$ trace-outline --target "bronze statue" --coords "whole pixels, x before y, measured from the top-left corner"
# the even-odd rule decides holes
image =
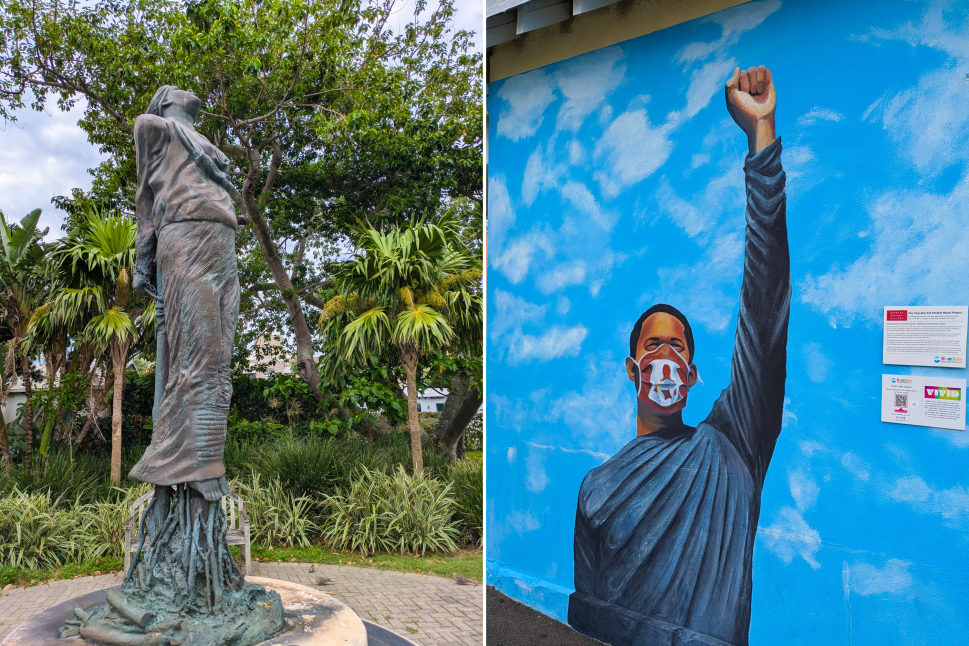
[[[193,93],[164,85],[155,94],[146,113],[136,119],[134,128],[138,179],[136,206],[138,229],[134,288],[157,301],[157,359],[152,443],[128,477],[155,485],[154,495],[142,518],[139,548],[119,592],[108,594],[107,603],[90,614],[77,610],[77,621],[65,627],[63,636],[75,634],[102,644],[175,644],[248,646],[270,639],[284,628],[280,595],[245,581],[226,544],[226,518],[219,500],[228,492],[223,459],[228,408],[231,396],[230,363],[239,309],[240,292],[235,251],[237,220],[233,206],[234,189],[226,174],[228,159],[193,127],[201,102]]]

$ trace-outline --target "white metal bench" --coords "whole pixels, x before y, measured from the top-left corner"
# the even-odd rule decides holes
[[[250,520],[244,509],[243,499],[233,491],[226,496],[222,498],[222,505],[226,515],[227,523],[226,539],[229,545],[240,545],[245,564],[245,575],[251,575],[251,553]],[[153,495],[154,491],[150,491],[137,499],[130,507],[129,518],[125,525],[124,568],[124,572],[128,571],[140,541],[139,532],[145,510]],[[143,550],[147,551],[150,546],[151,540],[150,536],[145,539]]]

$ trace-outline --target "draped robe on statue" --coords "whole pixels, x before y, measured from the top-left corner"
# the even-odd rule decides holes
[[[763,484],[783,418],[787,334],[791,291],[786,219],[785,175],[780,162],[780,139],[746,160],[747,219],[743,281],[729,386],[719,396],[709,416],[698,426],[669,428],[633,439],[613,457],[587,474],[579,492],[574,539],[574,592],[570,597],[568,622],[578,630],[615,646],[708,646],[747,645],[750,619],[752,558]]]
[[[205,480],[224,476],[223,453],[231,391],[230,363],[240,300],[235,245],[237,221],[229,191],[232,187],[225,175],[227,160],[211,143],[177,120],[146,114],[138,117],[134,128],[138,171],[137,217],[138,221],[137,252],[139,269],[145,276],[155,276],[158,297],[156,382],[153,414],[154,426],[151,444],[129,475],[129,479],[165,486]]]

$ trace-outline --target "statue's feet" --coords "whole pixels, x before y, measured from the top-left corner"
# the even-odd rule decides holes
[[[190,482],[188,484],[208,501],[213,502],[220,500],[223,496],[228,495],[230,491],[226,478],[222,477]]]

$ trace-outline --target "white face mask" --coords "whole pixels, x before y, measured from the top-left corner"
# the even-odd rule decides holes
[[[638,395],[640,399],[648,399],[654,402],[659,406],[665,408],[672,406],[684,399],[686,390],[690,387],[684,378],[688,378],[690,364],[683,356],[668,344],[664,344],[655,350],[643,356],[637,366],[639,370],[639,390]],[[665,358],[656,355],[670,356],[671,351],[673,358]],[[646,361],[651,356],[655,356],[650,360]],[[664,346],[669,350],[664,352]]]

